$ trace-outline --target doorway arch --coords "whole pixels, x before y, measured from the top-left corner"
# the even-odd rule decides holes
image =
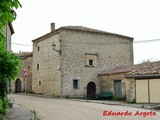
[[[96,97],[96,84],[93,82],[89,82],[87,86],[87,98],[90,99],[95,99]]]
[[[16,79],[15,90],[16,93],[21,93],[21,81],[18,77],[18,79]]]

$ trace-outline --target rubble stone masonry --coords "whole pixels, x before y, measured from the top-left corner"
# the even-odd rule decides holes
[[[57,33],[56,29],[51,36],[45,38],[42,37],[33,41],[33,53],[32,76],[32,88],[35,93],[41,93],[51,95],[59,96],[80,97],[86,97],[87,93],[87,84],[92,81],[96,84],[96,95],[101,91],[101,86],[98,74],[107,69],[118,66],[133,65],[133,40],[132,38],[120,36],[112,34],[105,34],[88,32],[81,30],[74,30],[60,29]],[[73,80],[78,80],[78,87],[76,90],[73,86]],[[52,43],[56,44],[56,49],[61,51],[59,52],[52,49]]]

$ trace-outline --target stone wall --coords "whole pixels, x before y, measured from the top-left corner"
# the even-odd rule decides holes
[[[135,79],[133,78],[126,78],[124,79],[128,82],[126,82],[127,84],[126,85],[126,89],[127,93],[126,91],[127,95],[126,93],[126,98],[128,101],[132,101],[135,100],[135,86],[136,88],[135,83]]]
[[[87,86],[89,82],[94,82],[96,85],[96,94],[98,94],[101,90],[100,80],[99,79],[98,74],[107,69],[118,66],[131,65],[133,64],[133,42],[132,38],[129,38],[112,34],[105,34],[95,33],[65,29],[56,30],[49,34],[47,34],[33,41],[33,51],[32,78],[33,82],[32,83],[32,88],[35,93],[40,93],[50,95],[60,96],[79,97],[86,97],[87,93]],[[78,87],[75,89],[73,85],[73,80],[78,80]],[[51,45],[54,44],[54,51]]]
[[[100,82],[98,76],[98,74],[107,69],[118,66],[132,65],[133,63],[133,48],[132,39],[128,39],[124,37],[120,37],[115,35],[109,35],[94,33],[85,32],[79,31],[64,30],[62,31],[61,42],[61,48],[62,52],[61,57],[61,69],[62,75],[61,73],[62,81],[62,95],[65,96],[69,96],[74,97],[79,96],[85,97],[87,93],[87,84],[91,81],[93,81],[96,85],[96,91],[97,95],[101,90],[101,87]],[[96,61],[94,66],[90,66],[86,65],[88,56],[86,55],[94,55],[91,59],[95,57]],[[73,89],[73,80],[75,79],[79,80],[79,89]]]
[[[114,85],[114,81],[117,80],[121,80],[122,84],[122,97],[126,97],[126,100],[130,102],[134,100],[135,98],[135,79],[133,78],[125,78],[125,73],[118,73],[120,74],[105,75],[98,76],[100,77],[101,85],[101,91],[109,91],[113,92],[113,97],[115,94]]]
[[[113,92],[113,96],[115,96],[114,81],[117,80],[121,80],[122,86],[122,97],[126,97],[126,95],[128,91],[126,91],[127,83],[127,81],[124,77],[124,73],[118,73],[120,74],[116,73],[118,74],[104,75],[98,76],[100,77],[101,87],[101,91],[104,92],[108,91]]]
[[[25,92],[25,83],[26,85],[26,91],[27,93],[31,93],[32,91],[32,57],[27,57],[25,58],[21,58],[22,62],[22,68],[18,76],[17,77],[14,81],[11,81],[11,91],[15,93],[16,91],[16,80],[19,79],[21,80],[21,92]],[[23,70],[26,66],[28,69],[28,76],[24,78],[24,70]],[[26,80],[26,84],[25,82]]]
[[[60,62],[60,56],[58,52],[52,49],[52,46],[53,42],[59,45],[57,47],[58,50],[60,46],[59,34],[56,34],[44,40],[40,41],[34,41],[33,44],[33,55],[32,74],[33,78],[32,76],[33,81],[32,84],[32,88],[33,92],[38,93],[44,94],[51,95],[59,96],[61,92],[61,87]],[[37,69],[37,68],[39,64],[39,69]]]

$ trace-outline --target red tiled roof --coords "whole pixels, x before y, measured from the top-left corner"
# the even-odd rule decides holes
[[[114,68],[108,69],[108,70],[101,73],[98,75],[107,75],[121,73],[127,73],[125,74],[126,76],[127,77],[136,77],[141,76],[141,77],[143,76],[154,75],[152,76],[156,75],[160,75],[160,61],[156,61],[158,62],[152,62],[141,64],[129,66],[122,66]]]
[[[125,75],[129,76],[128,77],[140,76],[151,75],[155,75],[160,74],[160,61],[156,61],[158,62],[153,62],[142,64],[142,66],[138,68],[133,70]]]
[[[137,68],[141,65],[133,65],[131,66],[121,66],[113,68],[111,68],[99,74],[100,75],[107,75],[111,74],[124,73],[132,71],[132,70]]]

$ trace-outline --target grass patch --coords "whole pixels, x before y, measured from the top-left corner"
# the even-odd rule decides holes
[[[31,111],[32,115],[32,118],[29,120],[40,120],[40,118],[38,116],[37,112],[34,110]]]

